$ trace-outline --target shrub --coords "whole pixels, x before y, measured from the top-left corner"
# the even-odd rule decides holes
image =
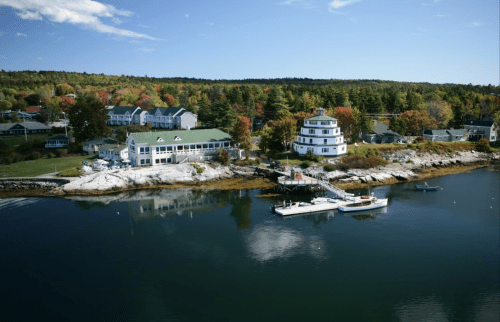
[[[67,147],[67,152],[73,154],[82,152],[83,148],[83,144],[82,143],[78,143],[72,142]]]
[[[366,158],[359,156],[346,156],[341,159],[342,160],[338,163],[337,168],[343,171],[350,169],[366,169],[385,165],[389,162],[379,156],[370,156]]]
[[[260,165],[261,163],[261,157],[260,159],[259,157],[255,159],[255,161],[256,165]]]
[[[199,168],[196,168],[196,172],[199,174],[203,173],[205,169],[201,167],[197,167]]]
[[[69,168],[61,171],[56,175],[59,177],[77,177],[81,175],[82,174],[79,170],[79,169],[75,167],[73,168]]]
[[[37,139],[32,142],[32,147],[35,148],[44,148],[45,146],[45,141],[41,139]]]
[[[415,162],[412,160],[407,160],[406,163],[412,164]]]
[[[299,165],[303,168],[307,168],[310,167],[312,163],[309,161],[304,161]]]
[[[227,151],[219,147],[217,151],[217,160],[223,164],[224,165],[228,165],[230,161],[229,155]]]
[[[50,158],[48,159],[56,157],[54,153],[50,152],[46,155],[48,157],[46,158]]]
[[[485,138],[481,138],[480,140],[475,143],[475,149],[479,152],[484,152],[488,153],[492,152],[490,145],[489,140]]]
[[[418,143],[425,142],[426,140],[424,137],[420,136],[416,138],[413,142],[414,143]]]
[[[32,150],[32,146],[30,142],[23,142],[23,143],[16,147],[15,150],[17,153],[22,154],[27,154],[31,152]]]
[[[67,155],[68,151],[67,149],[56,149],[55,154],[58,157],[63,157]]]
[[[14,163],[19,162],[24,160],[26,155],[24,155],[17,153],[12,153],[11,155],[12,159],[12,163]]]
[[[324,171],[329,172],[331,172],[337,169],[336,168],[334,165],[330,164],[326,164],[324,167]]]
[[[26,156],[26,160],[36,160],[41,158],[41,153],[36,151],[32,152]]]

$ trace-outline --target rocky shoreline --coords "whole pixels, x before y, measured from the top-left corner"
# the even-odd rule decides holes
[[[10,186],[5,184],[0,187],[3,195],[35,195],[56,196],[79,195],[99,195],[122,191],[152,188],[172,188],[219,189],[223,190],[232,189],[268,189],[277,185],[272,182],[280,175],[272,170],[252,166],[244,167],[232,165],[228,166],[213,165],[205,163],[195,163],[154,167],[108,170],[81,176],[61,185],[52,185],[49,189],[45,182],[40,183],[46,188],[42,191],[30,180],[21,177],[19,181],[12,181]],[[325,172],[321,164],[304,170],[305,175],[326,179],[343,189],[350,189],[368,186],[391,184],[401,182],[413,181],[453,173],[462,172],[500,162],[500,153],[488,154],[471,151],[442,155],[431,153],[418,153],[412,150],[403,150],[381,156],[392,163],[385,166],[369,169],[352,169],[345,171],[339,171]],[[30,186],[19,190],[20,182],[30,182]]]

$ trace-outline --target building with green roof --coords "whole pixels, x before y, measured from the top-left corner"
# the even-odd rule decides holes
[[[233,157],[236,152],[239,157],[239,150],[232,145],[232,137],[228,134],[217,129],[200,129],[196,130],[149,132],[131,133],[128,137],[126,141],[130,161],[136,166],[157,165],[180,163],[187,161],[202,161],[216,158],[218,147],[228,150]]]
[[[325,109],[319,108],[316,112],[316,116],[305,119],[304,126],[300,129],[300,133],[297,137],[297,141],[293,143],[293,149],[300,155],[304,155],[310,151],[316,155],[329,156],[337,156],[347,154],[347,145],[344,140],[343,134],[337,124],[337,119],[331,117],[325,116]]]

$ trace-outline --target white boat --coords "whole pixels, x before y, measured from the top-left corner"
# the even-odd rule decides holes
[[[359,198],[356,202],[342,205],[339,205],[338,210],[345,212],[349,212],[367,210],[375,209],[380,208],[387,206],[388,200],[387,198],[383,199],[379,199],[375,197],[364,196]]]
[[[340,205],[344,205],[358,202],[361,197],[349,197],[344,200],[330,198],[320,197],[312,199],[310,203],[302,202],[295,202],[285,203],[284,201],[282,205],[275,205],[271,207],[272,211],[273,211],[281,216],[287,216],[317,212],[333,210],[337,209]]]

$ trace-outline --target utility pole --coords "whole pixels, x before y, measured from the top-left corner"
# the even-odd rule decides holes
[[[26,115],[24,115],[23,119],[24,123],[23,121],[24,124],[25,136],[26,143],[27,141],[27,137],[26,122]]]
[[[64,120],[65,132],[66,137],[67,135],[67,125],[66,121],[65,112],[62,112],[64,116]]]

